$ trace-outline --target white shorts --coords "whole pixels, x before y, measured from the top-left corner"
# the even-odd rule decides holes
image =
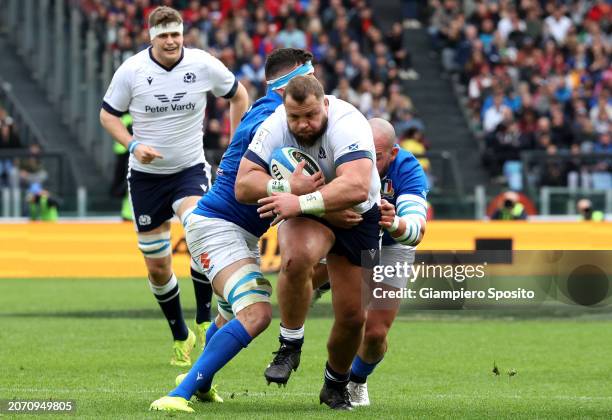
[[[248,258],[256,259],[258,266],[260,262],[258,238],[244,229],[231,222],[222,219],[206,217],[192,213],[185,220],[186,241],[193,260],[204,274],[213,282],[217,274],[224,268],[237,261]]]
[[[405,262],[409,267],[409,271],[407,274],[402,270],[389,277],[385,276],[381,283],[400,289],[405,288],[409,279],[412,278],[412,265],[415,260],[415,252],[416,248],[396,243],[392,245],[382,246],[381,251],[380,265],[385,266],[391,266],[395,267],[398,263],[403,267]]]

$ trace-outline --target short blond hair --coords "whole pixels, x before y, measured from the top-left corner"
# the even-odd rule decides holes
[[[150,13],[148,21],[149,21],[149,27],[153,27],[159,25],[165,26],[171,23],[176,23],[180,24],[183,23],[182,17],[178,11],[172,8],[165,6],[160,6],[155,9]]]

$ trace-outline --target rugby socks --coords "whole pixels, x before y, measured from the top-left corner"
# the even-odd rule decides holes
[[[196,301],[196,323],[198,324],[211,321],[211,310],[212,288],[209,279],[203,274],[198,272],[191,267],[191,275],[193,283]]]
[[[280,343],[292,348],[297,349],[301,349],[304,342],[304,325],[296,329],[285,328],[281,322],[280,327],[280,332],[279,339]]]
[[[173,273],[171,277],[166,285],[162,286],[156,286],[149,280],[149,286],[155,297],[167,320],[173,336],[174,340],[178,340],[183,341],[187,339],[188,335],[188,329],[182,314],[179,292],[179,285],[176,277]]]
[[[206,331],[206,343],[209,343],[213,336],[219,329],[219,328],[214,321],[213,321],[209,327]]]
[[[362,360],[358,355],[356,355],[351,366],[350,379],[351,382],[360,383],[366,383],[368,377],[373,371],[378,364],[382,359],[377,362],[373,363],[367,363]]]
[[[349,380],[350,373],[342,374],[334,371],[330,366],[327,361],[324,376],[324,380],[326,385],[331,388],[339,389],[343,389],[348,384]]]
[[[209,391],[214,375],[252,341],[252,337],[248,333],[238,319],[233,319],[219,330],[211,339],[207,344],[204,350],[180,385],[167,395],[177,397],[181,397],[189,400],[198,389],[202,391]]]

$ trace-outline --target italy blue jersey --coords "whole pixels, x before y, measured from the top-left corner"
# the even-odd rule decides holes
[[[258,128],[263,121],[274,112],[277,107],[282,104],[282,97],[274,91],[269,91],[267,95],[257,100],[243,117],[232,139],[228,148],[224,154],[217,172],[217,178],[211,189],[200,199],[194,213],[207,217],[223,219],[239,226],[258,237],[266,232],[272,219],[261,219],[257,211],[257,205],[250,205],[239,203],[235,197],[234,188],[238,169],[242,158]]]
[[[401,217],[413,213],[417,213],[426,219],[428,184],[425,173],[417,160],[411,152],[404,150],[400,148],[395,160],[391,164],[386,174],[381,180],[381,197],[395,206],[397,215]],[[385,229],[382,241],[383,246],[395,244],[396,242]]]

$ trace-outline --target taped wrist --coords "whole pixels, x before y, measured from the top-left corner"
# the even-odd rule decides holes
[[[316,191],[316,192],[299,196],[299,201],[301,210],[303,214],[310,214],[320,216],[325,213],[325,208],[324,201],[322,195],[320,191]]]
[[[400,217],[396,215],[395,215],[392,226],[388,228],[387,229],[388,232],[392,233],[396,231],[399,227],[400,221]]]
[[[274,193],[278,193],[282,192],[291,193],[291,189],[290,184],[288,180],[276,180],[272,179],[268,181],[267,186],[267,192],[268,196],[272,195]]]

